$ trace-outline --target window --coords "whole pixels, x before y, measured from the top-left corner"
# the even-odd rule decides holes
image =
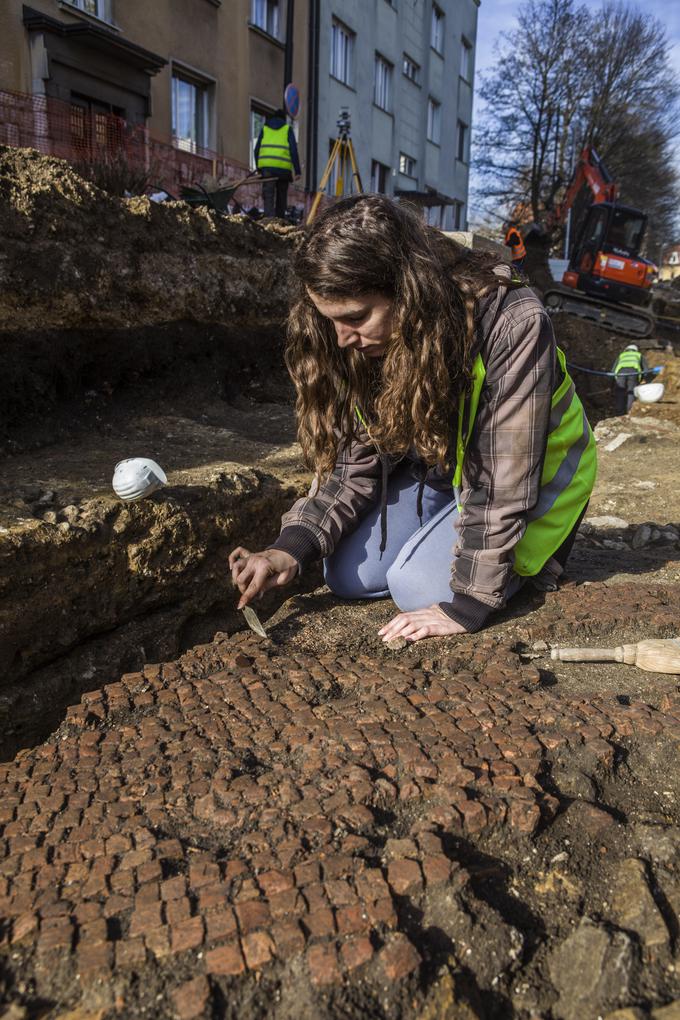
[[[377,106],[384,110],[389,112],[391,108],[392,74],[393,66],[377,53],[375,59],[374,86],[374,101]]]
[[[623,251],[630,256],[635,256],[640,248],[645,226],[644,216],[636,215],[622,209],[614,209],[607,231],[607,236],[603,243],[605,251]]]
[[[434,3],[432,7],[431,28],[431,36],[430,43],[432,48],[439,54],[443,54],[444,42],[444,12]]]
[[[441,205],[434,205],[432,206],[426,206],[424,211],[426,224],[433,227],[443,228],[444,223],[443,220],[444,207]]]
[[[464,213],[465,207],[464,202],[456,201],[454,205],[454,230],[465,230],[465,220]]]
[[[71,144],[81,153],[86,154],[91,158],[100,158],[117,152],[123,144],[123,120],[125,112],[123,108],[115,107],[111,105],[75,92],[71,92],[70,111]]]
[[[199,148],[209,148],[209,86],[177,71],[173,71],[172,84],[172,134],[177,147],[194,152]]]
[[[76,148],[85,147],[87,141],[86,118],[86,112],[84,108],[79,105],[72,104],[70,120],[72,142]]]
[[[355,34],[346,26],[335,18],[332,24],[331,55],[331,64],[330,71],[331,75],[346,85],[351,85],[353,76],[353,55]]]
[[[460,75],[465,81],[470,82],[472,79],[472,46],[465,37],[461,37],[461,54]]]
[[[408,56],[404,53],[403,62],[403,74],[412,81],[418,85],[420,78],[420,66]]]
[[[111,0],[66,0],[72,6],[86,13],[107,21],[111,21],[112,14],[111,11]]]
[[[416,176],[416,160],[412,157],[404,153],[400,153],[399,160],[399,172],[405,176],[414,177]]]
[[[427,117],[427,140],[436,144],[440,144],[441,138],[441,104],[430,97],[428,100]]]
[[[602,239],[604,235],[608,217],[608,211],[606,207],[592,206],[589,211],[584,229],[584,239],[585,245],[599,248]]]
[[[467,148],[468,126],[463,122],[459,120],[457,127],[457,160],[464,163],[467,161]]]
[[[279,4],[278,0],[251,0],[251,20],[252,24],[258,27],[273,37],[278,38],[279,34]]]
[[[390,171],[389,167],[373,159],[371,167],[371,179],[370,190],[375,193],[386,194],[387,190]]]
[[[261,107],[253,105],[250,111],[250,166],[254,169],[256,165],[255,160],[255,146],[261,130],[264,125],[266,117],[272,112]]]

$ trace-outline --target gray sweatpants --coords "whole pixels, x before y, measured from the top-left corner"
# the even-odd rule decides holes
[[[419,526],[416,508],[418,485],[403,465],[394,471],[388,481],[386,549],[380,558],[380,502],[368,510],[355,531],[341,540],[333,554],[324,561],[325,582],[338,597],[349,599],[367,599],[391,596],[401,611],[420,609],[439,602],[451,602],[454,596],[450,588],[450,579],[453,547],[457,540],[456,524],[458,517],[453,491],[439,492],[426,486],[423,493],[423,527]]]

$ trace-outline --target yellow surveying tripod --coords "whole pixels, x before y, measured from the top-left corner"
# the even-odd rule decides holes
[[[338,171],[336,187],[336,197],[343,196],[345,174],[348,161],[352,171],[352,179],[358,193],[364,193],[360,173],[357,165],[354,147],[351,138],[351,126],[349,109],[342,107],[337,123],[338,133],[322,176],[306,222],[310,223],[314,220],[322,197],[335,166],[338,165]]]

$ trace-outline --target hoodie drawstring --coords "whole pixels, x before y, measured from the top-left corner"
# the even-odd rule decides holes
[[[423,464],[418,464],[418,484],[416,508],[419,522],[419,527],[423,527],[423,497],[425,485],[425,481],[428,471],[427,465]]]
[[[380,455],[381,471],[381,493],[380,516],[381,537],[380,550],[380,559],[382,559],[382,555],[386,548],[387,536],[387,497],[388,475],[388,465],[387,460],[384,456]]]
[[[380,514],[381,541],[380,546],[380,559],[385,550],[387,541],[387,497],[389,470],[388,459],[380,454],[381,472],[381,491]],[[417,469],[419,473],[416,508],[420,528],[423,524],[423,496],[428,470],[427,465],[419,464]]]

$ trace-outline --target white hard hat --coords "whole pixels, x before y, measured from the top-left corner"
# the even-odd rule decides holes
[[[142,498],[151,494],[167,483],[167,476],[161,467],[154,461],[148,458],[129,458],[118,463],[115,468],[112,483],[115,493],[123,500],[130,501]]]
[[[663,383],[659,382],[651,382],[653,383],[640,384],[634,388],[634,396],[643,403],[653,403],[661,400],[664,394],[665,387]]]
[[[627,350],[639,351],[638,345],[634,344],[630,344],[624,349]]]

